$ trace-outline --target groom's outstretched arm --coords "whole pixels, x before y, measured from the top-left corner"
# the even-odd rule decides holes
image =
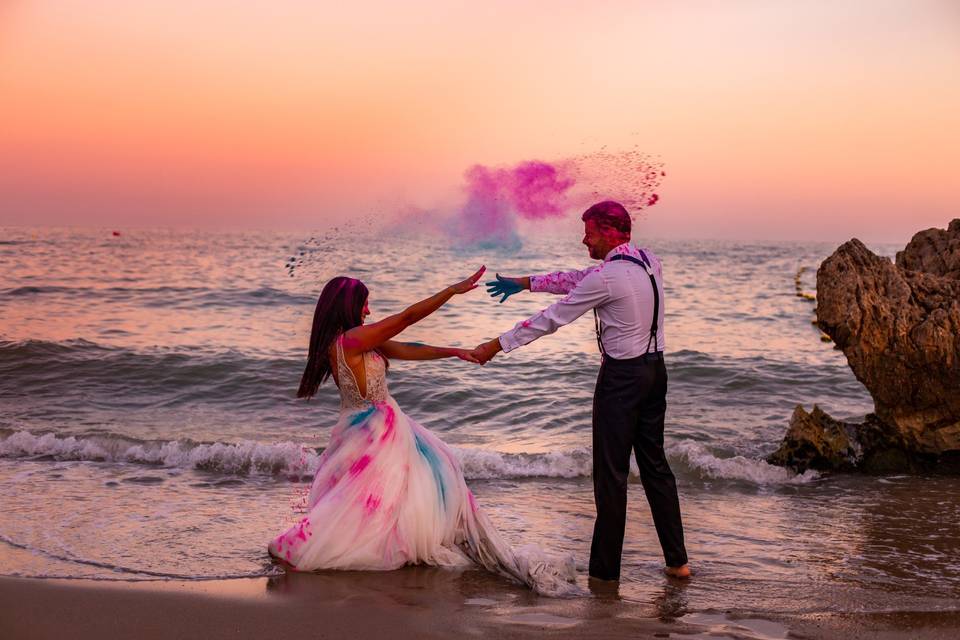
[[[589,274],[597,270],[600,265],[596,265],[585,269],[569,271],[562,271],[539,275],[531,275],[529,278],[529,289],[533,292],[545,292],[564,295],[571,293],[576,286]]]
[[[573,289],[585,276],[599,268],[599,264],[588,269],[555,272],[546,274],[520,277],[502,276],[496,273],[496,280],[487,282],[487,293],[493,297],[501,297],[500,302],[502,303],[512,295],[523,290],[529,290],[533,292],[546,292],[564,295],[570,293]]]
[[[520,322],[512,329],[501,335],[499,339],[504,352],[508,352],[554,332],[560,327],[574,321],[588,311],[604,303],[609,295],[605,279],[600,271],[595,268],[590,270],[576,283],[565,297],[529,318]]]
[[[560,327],[574,321],[588,311],[604,303],[610,296],[603,276],[596,268],[585,275],[572,289],[567,296],[527,319],[519,323],[515,327],[498,338],[478,346],[473,353],[482,363],[494,357],[500,350],[508,352],[544,336],[554,332]]]

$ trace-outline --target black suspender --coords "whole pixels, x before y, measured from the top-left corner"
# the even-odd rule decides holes
[[[641,249],[640,254],[642,259],[623,254],[618,254],[610,258],[609,261],[624,260],[637,264],[645,269],[650,279],[653,291],[654,301],[653,318],[650,330],[650,334],[645,352],[649,353],[651,344],[653,344],[655,352],[657,345],[658,321],[660,301],[659,290],[653,274],[652,266],[645,253]],[[593,310],[595,322],[595,328],[598,346],[601,354],[605,354],[601,338],[601,327],[596,309],[595,307]]]

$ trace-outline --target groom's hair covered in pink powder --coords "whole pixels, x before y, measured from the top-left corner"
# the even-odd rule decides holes
[[[614,201],[603,201],[593,205],[584,212],[582,216],[583,221],[593,220],[598,226],[617,231],[629,235],[631,231],[631,219],[629,214],[623,205]]]
[[[317,303],[314,316],[309,346],[308,359],[297,394],[298,398],[311,398],[319,387],[333,372],[329,356],[329,347],[338,336],[362,323],[362,312],[369,294],[367,287],[358,279],[341,276],[332,279],[324,286]]]

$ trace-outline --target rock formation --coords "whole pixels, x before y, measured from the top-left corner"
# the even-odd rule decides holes
[[[960,461],[960,219],[955,219],[946,230],[932,229],[917,233],[903,251],[898,252],[895,263],[872,253],[856,238],[840,246],[817,270],[817,324],[843,351],[857,379],[865,385],[874,400],[875,410],[862,425],[836,422],[816,406],[811,414],[797,406],[781,448],[769,458],[772,462],[798,468],[857,469],[872,472],[932,470],[954,472]]]

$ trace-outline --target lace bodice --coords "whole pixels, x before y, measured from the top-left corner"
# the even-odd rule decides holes
[[[369,402],[385,402],[388,396],[385,361],[382,356],[373,351],[363,352],[362,357],[365,371],[366,383],[366,396],[361,395],[357,381],[352,371],[345,361],[342,343],[343,335],[336,339],[337,361],[337,375],[341,399],[341,410],[361,408],[367,406]]]

